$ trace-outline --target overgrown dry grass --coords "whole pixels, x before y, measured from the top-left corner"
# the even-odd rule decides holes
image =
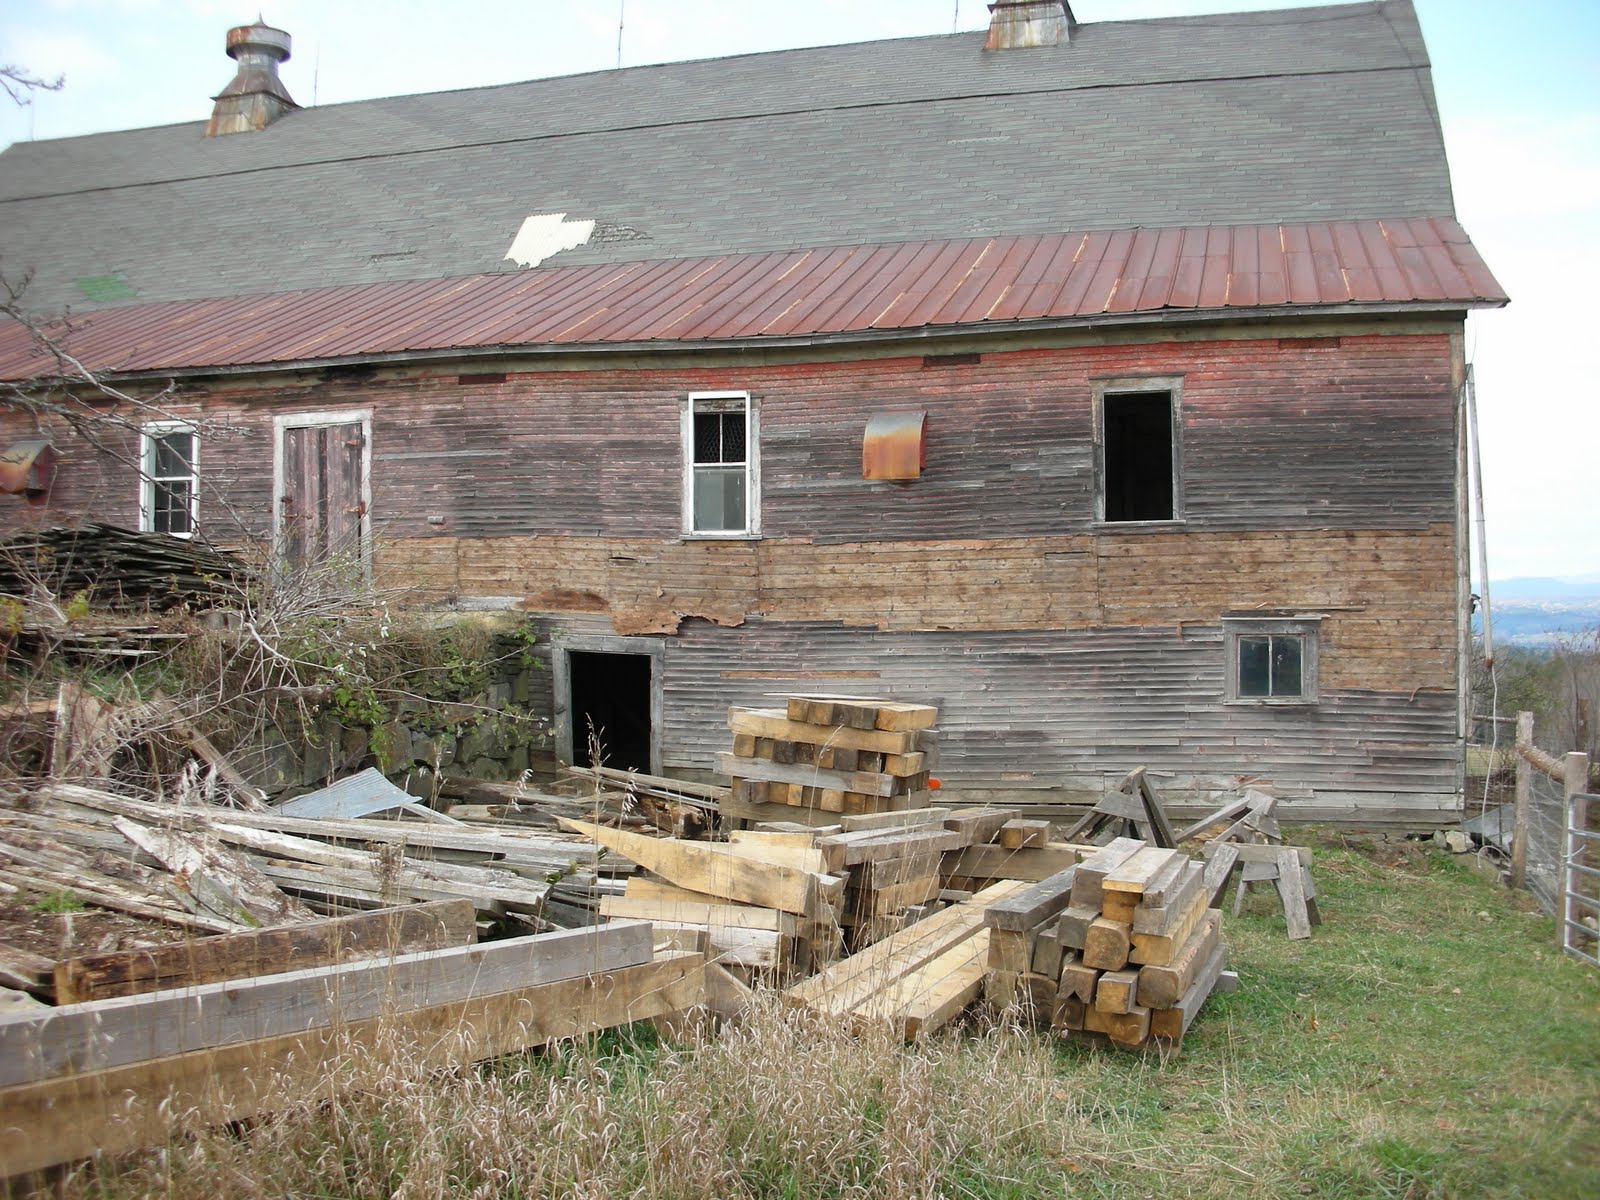
[[[1002,1023],[962,1029],[910,1049],[884,1036],[854,1037],[765,999],[745,1024],[718,1037],[668,1044],[643,1028],[440,1077],[408,1071],[403,1048],[351,1064],[368,1090],[336,1100],[304,1095],[251,1128],[176,1138],[163,1152],[77,1170],[60,1183],[66,1197],[608,1197],[1005,1197],[1072,1196],[1570,1197],[1600,1195],[1600,973],[1555,952],[1552,924],[1447,856],[1429,851],[1381,861],[1334,838],[1317,859],[1326,923],[1310,943],[1289,943],[1264,897],[1226,925],[1244,987],[1212,1001],[1177,1059],[1076,1047]]]

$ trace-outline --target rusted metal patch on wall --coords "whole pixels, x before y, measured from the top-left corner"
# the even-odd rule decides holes
[[[31,505],[39,506],[46,502],[54,476],[56,453],[50,442],[44,438],[15,442],[0,455],[0,493],[23,494]]]
[[[863,478],[870,480],[909,480],[919,478],[926,464],[925,410],[875,414],[868,421],[863,444]]]

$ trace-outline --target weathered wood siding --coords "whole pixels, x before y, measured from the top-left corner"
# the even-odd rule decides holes
[[[1431,330],[1288,338],[1187,333],[1166,342],[987,352],[977,362],[901,357],[716,366],[643,364],[467,376],[436,368],[322,373],[219,383],[184,400],[232,433],[202,446],[202,520],[223,538],[270,529],[274,415],[371,408],[373,521],[378,577],[429,601],[506,603],[566,624],[666,637],[664,763],[677,769],[704,767],[725,743],[725,706],[830,677],[942,704],[946,726],[944,777],[968,788],[1090,787],[1089,781],[1143,762],[1198,796],[1237,778],[1271,778],[1318,814],[1337,815],[1352,802],[1418,813],[1457,805],[1456,423],[1451,322]],[[1095,524],[1094,382],[1139,377],[1180,379],[1183,523],[1135,529]],[[680,405],[691,390],[749,390],[761,408],[762,540],[725,542],[682,540]],[[1323,611],[1319,702],[1285,709],[1224,702],[1222,613],[1258,608]],[[861,435],[876,411],[927,410],[927,469],[912,483],[863,481]],[[63,463],[57,508],[133,522],[138,494],[123,467],[102,471],[71,453]]]
[[[1351,686],[1323,686],[1318,703],[1299,708],[1224,703],[1224,634],[1217,624],[1059,631],[880,633],[827,625],[756,622],[736,631],[695,622],[667,642],[663,762],[671,770],[706,771],[727,741],[726,704],[761,704],[791,689],[816,688],[819,675],[836,692],[915,698],[941,706],[939,775],[955,795],[990,791],[1036,793],[1036,802],[1095,800],[1128,769],[1144,764],[1175,800],[1190,810],[1253,781],[1275,785],[1295,820],[1351,819],[1363,808],[1384,823],[1426,826],[1450,819],[1459,785],[1453,693],[1425,689],[1414,696]]]

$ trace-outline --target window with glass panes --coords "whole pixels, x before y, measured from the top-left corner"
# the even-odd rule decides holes
[[[747,393],[692,396],[688,416],[687,441],[688,531],[694,534],[739,534],[753,532],[752,479],[754,464],[751,406]]]
[[[1299,620],[1225,621],[1229,644],[1228,699],[1242,701],[1309,701],[1314,699],[1316,690],[1317,626],[1315,621]]]
[[[182,537],[192,537],[197,513],[198,485],[197,467],[198,437],[193,427],[177,424],[147,425],[143,432],[143,494],[141,506],[141,525],[144,530]]]

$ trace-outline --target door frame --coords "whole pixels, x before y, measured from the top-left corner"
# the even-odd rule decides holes
[[[590,634],[569,634],[554,637],[551,658],[553,724],[558,761],[570,765],[573,761],[573,723],[571,709],[571,652],[647,656],[650,660],[649,720],[650,724],[650,774],[661,776],[664,709],[664,692],[665,640],[661,638]]]
[[[360,423],[363,441],[360,474],[360,502],[363,509],[358,522],[362,553],[362,578],[370,585],[372,557],[371,491],[372,447],[372,408],[345,410],[326,410],[303,413],[277,414],[273,416],[273,483],[271,497],[273,558],[281,564],[283,543],[282,515],[285,490],[284,459],[284,435],[288,429],[319,428]]]

